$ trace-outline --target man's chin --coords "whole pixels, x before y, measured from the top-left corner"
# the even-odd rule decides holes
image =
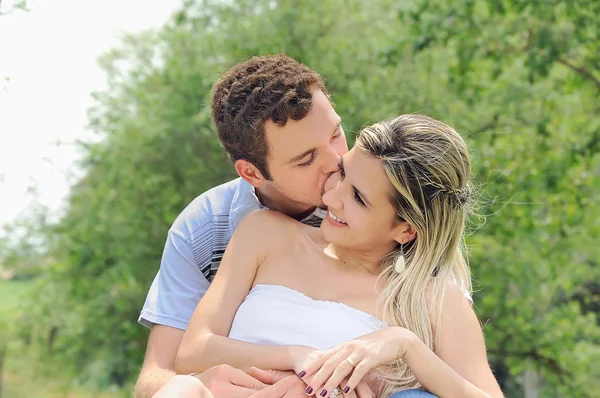
[[[326,209],[327,207],[323,202],[322,200],[320,201],[319,202],[314,204],[315,207],[318,207],[322,209]]]

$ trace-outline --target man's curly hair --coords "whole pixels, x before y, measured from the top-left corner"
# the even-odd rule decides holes
[[[322,77],[312,69],[285,55],[281,55],[256,56],[231,68],[213,85],[211,106],[213,119],[216,125],[219,138],[233,162],[243,159],[252,163],[267,179],[271,179],[267,163],[268,150],[264,128],[265,122],[269,120],[284,127],[290,117],[293,120],[300,120],[306,116],[312,105],[312,89],[319,89],[328,96]]]

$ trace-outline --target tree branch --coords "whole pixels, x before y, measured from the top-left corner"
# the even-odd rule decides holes
[[[557,58],[556,61],[572,70],[581,76],[593,82],[600,91],[600,80],[596,77],[588,70],[582,67],[579,67],[562,58]]]

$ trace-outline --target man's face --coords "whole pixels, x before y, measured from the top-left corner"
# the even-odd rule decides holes
[[[291,200],[297,203],[312,206],[323,206],[322,197],[324,193],[324,185],[330,175],[338,170],[340,156],[349,151],[340,118],[335,111],[326,95],[321,90],[313,90],[311,109],[303,119],[296,121],[289,119],[285,126],[281,127],[271,121],[267,121],[265,125],[265,134],[268,147],[268,167],[272,180],[264,182]]]

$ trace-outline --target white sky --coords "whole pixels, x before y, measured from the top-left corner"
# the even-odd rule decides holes
[[[0,226],[13,220],[20,214],[25,214],[33,199],[27,193],[28,187],[35,185],[39,194],[38,201],[56,213],[60,210],[72,179],[68,177],[77,171],[73,165],[78,155],[72,143],[76,139],[86,140],[91,134],[85,131],[87,109],[92,103],[89,92],[104,87],[105,79],[96,62],[97,56],[115,45],[123,32],[133,32],[152,27],[160,27],[180,4],[180,0],[51,0],[29,0],[30,12],[17,11],[0,17]],[[10,6],[11,0],[1,1],[3,11]]]

